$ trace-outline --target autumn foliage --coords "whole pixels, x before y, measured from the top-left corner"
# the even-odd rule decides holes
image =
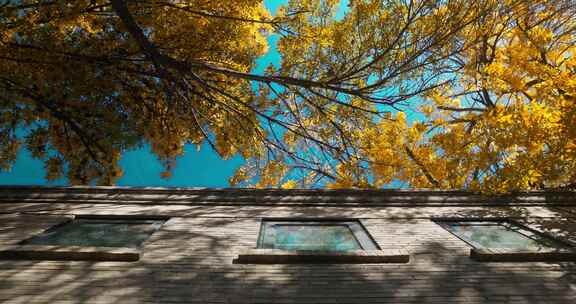
[[[455,74],[451,83],[425,93],[419,109],[424,116],[420,121],[407,122],[404,114],[398,113],[394,122],[385,122],[367,131],[365,140],[376,186],[384,185],[396,178],[413,186],[452,189],[469,189],[496,192],[504,192],[518,190],[569,187],[576,182],[574,122],[576,90],[576,49],[575,38],[576,20],[573,2],[551,1],[533,2],[499,1],[494,3],[494,9],[463,31],[458,43],[466,45],[465,50],[453,58]]]
[[[162,174],[167,178],[186,144],[209,144],[223,159],[239,154],[247,161],[231,179],[231,185],[290,188],[323,186],[335,188],[404,186],[418,188],[461,189],[496,192],[576,186],[576,4],[572,1],[350,0],[344,17],[335,16],[340,0],[291,0],[272,17],[260,0],[205,1],[186,0],[76,0],[72,1],[24,0],[0,5],[0,169],[9,170],[22,146],[45,163],[48,180],[65,176],[71,184],[112,184],[123,174],[117,162],[125,151],[149,144],[167,170]],[[268,51],[268,35],[279,35],[278,49],[283,61],[260,74],[254,73],[255,61]]]

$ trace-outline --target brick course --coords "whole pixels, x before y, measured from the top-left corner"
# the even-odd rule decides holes
[[[155,215],[172,217],[145,243],[138,262],[11,260],[0,260],[0,303],[576,303],[576,264],[572,262],[481,262],[471,259],[469,246],[429,219],[439,217],[509,217],[568,242],[576,243],[576,193],[525,193],[502,197],[487,197],[461,192],[431,191],[341,191],[309,190],[305,191],[213,189],[161,189],[0,187],[0,248],[13,245],[75,215]],[[410,253],[410,262],[386,264],[282,264],[262,265],[233,263],[240,253],[255,248],[262,218],[280,218],[284,217],[309,218],[358,218],[383,250],[401,250]]]

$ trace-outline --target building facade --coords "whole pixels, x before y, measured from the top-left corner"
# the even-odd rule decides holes
[[[379,190],[284,190],[81,187],[0,187],[0,303],[576,303],[576,257],[572,248],[576,243],[576,192],[539,192],[491,197],[462,192]],[[96,238],[107,233],[113,243],[83,243],[89,234]]]

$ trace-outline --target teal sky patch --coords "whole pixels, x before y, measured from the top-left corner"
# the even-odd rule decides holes
[[[228,160],[222,159],[204,143],[199,152],[194,145],[186,145],[184,155],[177,160],[177,164],[171,177],[167,179],[161,179],[160,174],[163,170],[155,155],[150,152],[150,146],[145,146],[136,150],[126,152],[120,162],[125,175],[117,182],[118,186],[147,186],[200,187],[229,187],[228,180],[236,169],[243,164],[243,159],[238,156]],[[45,179],[45,171],[43,162],[32,158],[29,152],[25,149],[20,149],[16,162],[11,171],[7,172],[0,172],[0,184],[5,185],[66,185],[66,179],[50,182]],[[261,73],[270,64],[279,65],[281,58],[275,47],[279,36],[271,35],[268,39],[270,46],[268,53],[257,60],[254,72]],[[265,5],[273,14],[281,5],[286,4],[288,0],[265,0]]]

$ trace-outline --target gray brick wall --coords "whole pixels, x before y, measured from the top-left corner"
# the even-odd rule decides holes
[[[469,259],[470,247],[430,220],[434,217],[450,216],[471,217],[512,217],[540,230],[568,241],[576,242],[576,201],[571,193],[558,194],[540,193],[493,199],[459,192],[416,192],[372,191],[368,193],[356,191],[295,191],[181,190],[145,190],[42,188],[0,188],[0,247],[12,245],[73,215],[164,215],[172,217],[144,246],[142,258],[136,262],[113,262],[0,260],[0,303],[576,303],[576,263],[570,262],[482,263]],[[232,260],[243,250],[255,247],[261,219],[269,217],[329,218],[358,217],[381,248],[403,248],[411,254],[411,261],[406,264],[278,265],[253,265],[233,264]]]

